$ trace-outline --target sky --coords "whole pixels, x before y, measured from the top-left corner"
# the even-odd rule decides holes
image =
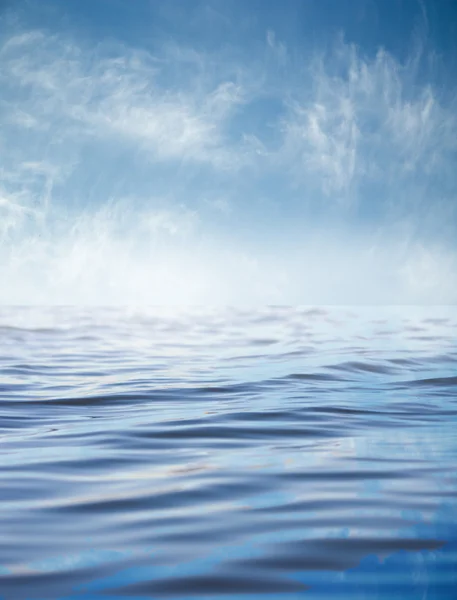
[[[0,0],[0,304],[37,304],[456,304],[457,298],[457,3],[453,0],[191,0]]]

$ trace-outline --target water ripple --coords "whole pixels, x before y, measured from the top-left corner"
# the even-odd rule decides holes
[[[64,308],[0,310],[0,532],[0,600],[99,600],[110,597],[236,598],[391,598],[399,589],[403,598],[450,598],[457,587],[457,465],[456,338],[457,311],[451,308],[358,309],[270,307],[260,310],[195,310],[173,314],[157,309],[140,312]]]

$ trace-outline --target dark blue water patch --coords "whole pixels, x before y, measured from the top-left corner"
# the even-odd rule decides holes
[[[351,373],[369,373],[383,375],[395,374],[397,371],[391,367],[387,365],[381,364],[377,364],[366,361],[367,362],[357,361],[350,361],[334,365],[330,368],[340,371]]]
[[[406,309],[348,309],[271,307],[260,310],[190,311],[172,314],[132,311],[60,308],[56,309],[9,309],[0,314],[0,598],[4,600],[98,600],[110,598],[270,598],[281,599],[453,599],[457,583],[457,497],[456,310],[440,308],[418,309],[413,320]]]
[[[457,376],[449,376],[447,377],[440,377],[420,379],[412,380],[407,382],[403,385],[416,386],[439,387],[450,387],[457,390]]]
[[[334,382],[340,382],[344,381],[344,378],[328,374],[318,373],[292,373],[284,377],[285,380],[303,382],[323,382],[327,384]]]

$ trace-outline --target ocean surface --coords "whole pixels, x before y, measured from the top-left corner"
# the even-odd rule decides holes
[[[457,307],[387,307],[297,308],[277,306],[256,310],[226,309],[14,308],[0,309],[0,599],[5,600],[112,600],[120,598],[239,599],[455,600],[457,596]]]

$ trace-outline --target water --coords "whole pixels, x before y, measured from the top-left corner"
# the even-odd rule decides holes
[[[116,598],[158,598],[391,599],[453,599],[457,598],[457,310],[453,308],[299,308],[273,307],[260,310],[184,310],[175,313],[161,310],[3,308],[0,313],[1,490],[0,503],[0,599],[5,600],[112,600]]]

